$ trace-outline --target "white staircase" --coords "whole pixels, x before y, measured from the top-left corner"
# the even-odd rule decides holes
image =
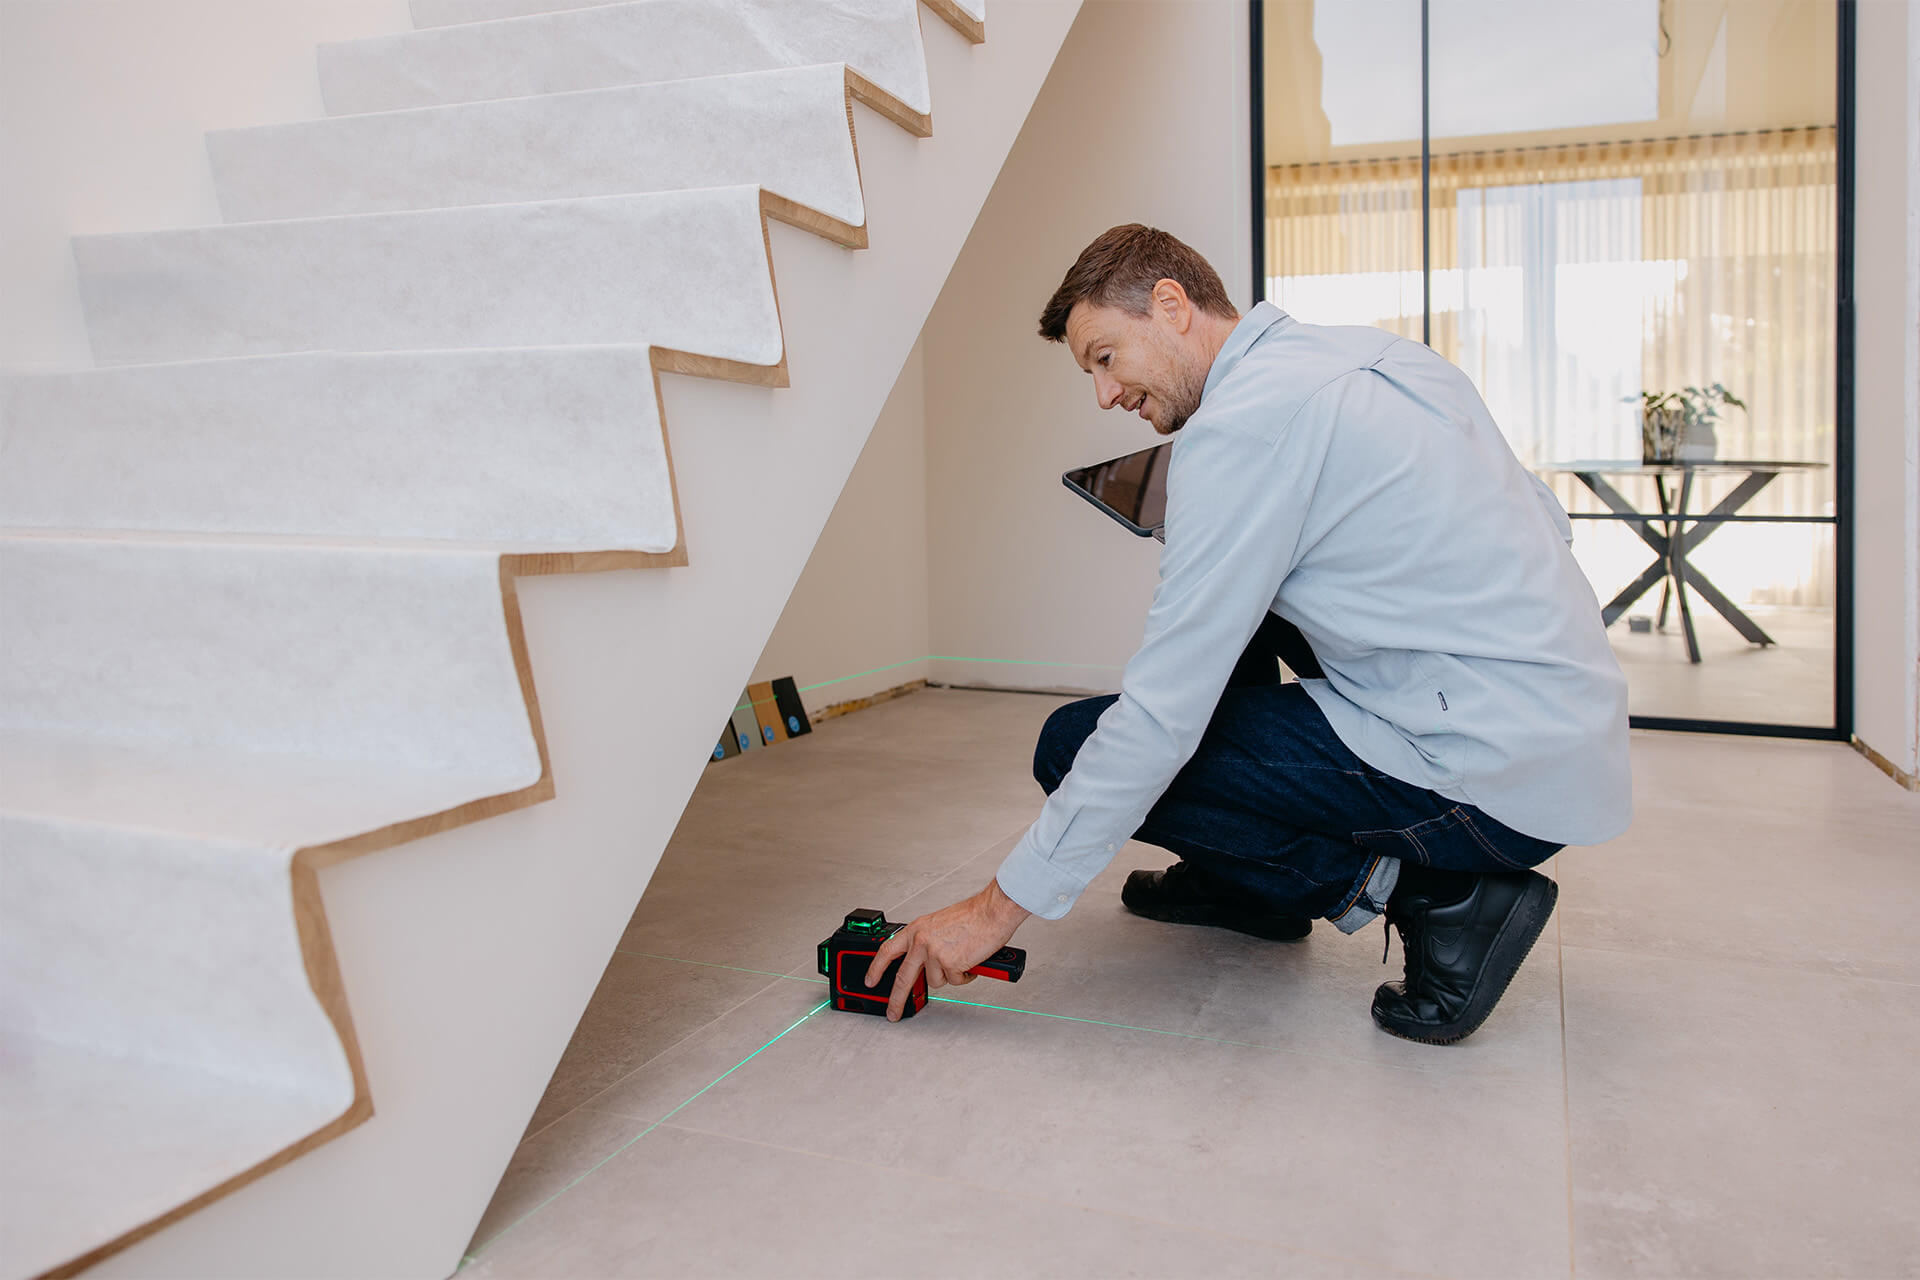
[[[74,240],[95,369],[0,377],[0,1099],[0,1279],[99,1268],[129,1274],[444,1274],[451,1270],[853,462],[1078,7],[1077,0],[997,0],[991,28],[975,3],[898,0],[414,0],[417,33],[322,47],[318,64],[331,119],[210,135],[224,226]]]

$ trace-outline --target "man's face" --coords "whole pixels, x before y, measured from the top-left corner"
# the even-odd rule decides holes
[[[1096,397],[1102,409],[1120,408],[1137,413],[1163,435],[1177,431],[1199,406],[1210,364],[1188,339],[1188,322],[1192,314],[1181,297],[1173,308],[1152,301],[1147,315],[1138,316],[1121,309],[1081,301],[1070,310],[1065,327],[1067,343],[1080,367],[1094,378]]]

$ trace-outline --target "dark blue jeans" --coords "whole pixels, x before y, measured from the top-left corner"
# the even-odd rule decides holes
[[[1383,910],[1404,860],[1445,870],[1484,874],[1530,868],[1562,847],[1514,831],[1474,807],[1382,774],[1347,750],[1305,690],[1296,683],[1280,684],[1269,657],[1263,664],[1244,659],[1224,693],[1195,755],[1151,810],[1134,838],[1172,851],[1228,892],[1244,895],[1249,909],[1327,917],[1346,933],[1360,928]],[[1097,721],[1117,694],[1070,703],[1049,716],[1035,751],[1034,776],[1049,794],[1058,787]]]

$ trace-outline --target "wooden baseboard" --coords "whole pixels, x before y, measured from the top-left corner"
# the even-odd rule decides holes
[[[1850,739],[1854,749],[1891,778],[1909,791],[1920,791],[1920,777],[1901,769],[1886,757],[1856,736]]]
[[[833,704],[809,713],[811,720],[817,723],[832,719],[887,702],[914,692],[927,686],[926,679],[918,679],[868,696]]]

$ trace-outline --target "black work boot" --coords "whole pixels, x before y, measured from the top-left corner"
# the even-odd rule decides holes
[[[1305,938],[1311,930],[1312,919],[1304,914],[1262,912],[1235,901],[1233,891],[1213,881],[1184,861],[1162,871],[1142,869],[1130,872],[1122,891],[1122,903],[1134,914],[1163,922],[1228,928],[1267,940],[1293,942]]]
[[[1372,1003],[1372,1018],[1381,1029],[1410,1040],[1438,1044],[1456,1043],[1476,1030],[1495,1007],[1551,915],[1558,894],[1555,882],[1533,871],[1485,875],[1442,872],[1403,861],[1400,878],[1385,908],[1386,925],[1400,931],[1405,957],[1405,980],[1380,985]]]

